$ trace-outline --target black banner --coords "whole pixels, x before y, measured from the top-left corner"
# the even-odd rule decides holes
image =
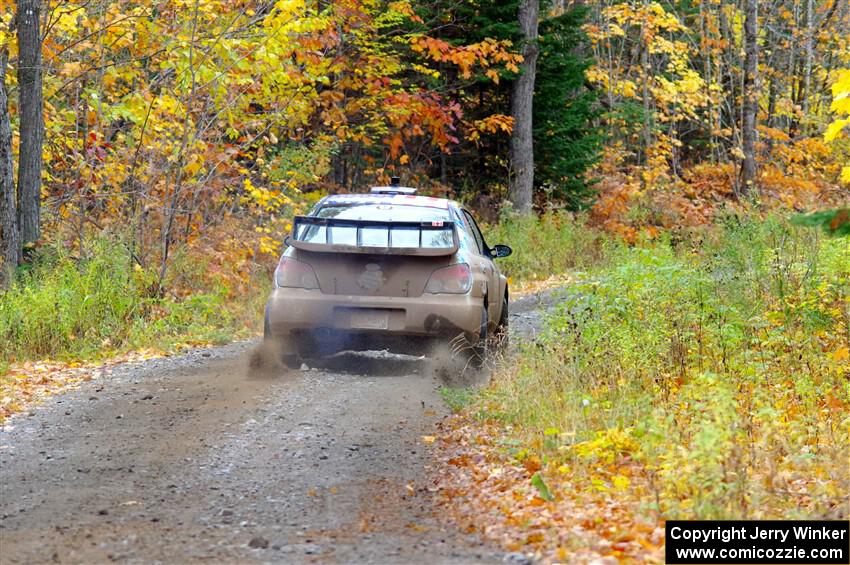
[[[665,561],[671,564],[705,564],[724,563],[747,564],[850,564],[850,521],[716,521],[702,520],[686,521],[672,520],[666,522],[666,534]]]

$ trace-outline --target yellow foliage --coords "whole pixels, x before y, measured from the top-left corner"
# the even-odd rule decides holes
[[[850,124],[850,69],[846,69],[838,72],[838,76],[832,87],[833,99],[831,106],[832,111],[840,116],[843,114],[849,116],[845,118],[839,117],[828,126],[823,136],[827,142],[833,142],[839,139],[847,136],[846,130]],[[846,185],[850,185],[850,165],[846,165],[842,167],[839,177],[840,182]],[[844,155],[846,159],[845,162],[850,161],[845,149]]]
[[[850,85],[850,69],[839,71],[837,78],[832,87],[833,99],[830,109],[839,114],[850,114]]]
[[[581,457],[593,457],[609,463],[611,463],[620,456],[637,451],[639,445],[631,435],[632,430],[628,429],[611,428],[606,430],[598,432],[593,440],[578,443],[573,446],[573,450]]]
[[[280,208],[286,205],[291,204],[292,200],[282,191],[256,187],[247,177],[243,182],[243,188],[246,195],[246,203],[254,204],[266,212],[274,212],[280,210]]]
[[[828,126],[824,134],[824,137],[827,142],[831,142],[843,136],[844,128],[850,125],[850,118],[846,118],[844,119],[837,119]]]

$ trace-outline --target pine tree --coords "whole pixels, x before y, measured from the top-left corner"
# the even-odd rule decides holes
[[[540,49],[534,103],[534,134],[537,189],[549,192],[550,197],[565,204],[572,209],[581,209],[592,203],[593,193],[592,182],[586,178],[586,172],[598,159],[602,138],[593,124],[599,113],[594,92],[585,88],[585,72],[593,62],[582,51],[586,38],[581,28],[587,12],[585,7],[579,6],[567,10],[563,14],[545,19],[540,24]]]
[[[547,192],[549,197],[576,210],[591,203],[593,193],[592,184],[585,179],[585,172],[596,161],[602,139],[593,125],[597,115],[596,94],[585,87],[585,72],[592,62],[586,54],[586,38],[581,28],[587,11],[584,7],[572,8],[557,16],[551,16],[552,0],[541,0],[540,7],[537,72],[535,81],[533,125],[535,193]],[[456,44],[479,41],[487,37],[512,41],[516,47],[523,42],[518,23],[519,0],[436,0],[418,5],[419,15],[426,21],[441,20],[448,23],[436,34],[442,39]],[[498,193],[507,185],[509,150],[508,140],[503,135],[484,136],[476,145],[466,144],[453,148],[452,154],[442,156],[440,176],[467,194]],[[517,75],[504,71],[498,85],[483,76],[472,79],[463,91],[465,119],[472,121],[495,113],[509,114],[511,110],[511,86]],[[445,80],[451,70],[446,69],[441,78]]]
[[[591,181],[587,179],[586,172],[597,161],[603,138],[594,124],[600,113],[595,92],[586,88],[585,71],[593,64],[585,48],[587,39],[582,29],[587,13],[587,7],[577,6],[555,16],[549,14],[553,2],[541,2],[541,20],[539,24],[538,55],[534,97],[533,130],[536,193],[547,192],[549,198],[572,209],[580,209],[592,204],[594,192]],[[522,39],[517,25],[518,1],[474,0],[466,6],[476,8],[468,20],[471,30],[485,36],[511,40],[516,44]],[[502,105],[498,110],[505,112],[505,83],[516,77],[507,76],[501,85],[486,85],[491,93],[479,98],[490,103],[501,101]],[[498,148],[488,147],[490,151]]]

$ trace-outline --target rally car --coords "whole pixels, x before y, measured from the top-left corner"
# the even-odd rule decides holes
[[[427,354],[441,344],[480,363],[491,345],[500,343],[507,331],[509,292],[506,276],[502,275],[493,259],[512,254],[507,245],[488,246],[471,213],[453,200],[415,195],[415,189],[400,186],[394,177],[390,186],[372,188],[370,193],[326,196],[307,215],[294,217],[292,230],[274,274],[274,287],[265,309],[265,339],[277,347],[287,365],[299,366],[303,358],[317,358],[343,351],[386,350],[396,353]]]

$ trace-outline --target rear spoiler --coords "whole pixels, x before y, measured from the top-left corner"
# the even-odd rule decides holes
[[[447,256],[457,252],[459,245],[458,235],[453,221],[404,222],[388,221],[354,220],[305,216],[296,216],[293,221],[292,233],[285,240],[286,245],[305,251],[320,252],[430,256]]]

